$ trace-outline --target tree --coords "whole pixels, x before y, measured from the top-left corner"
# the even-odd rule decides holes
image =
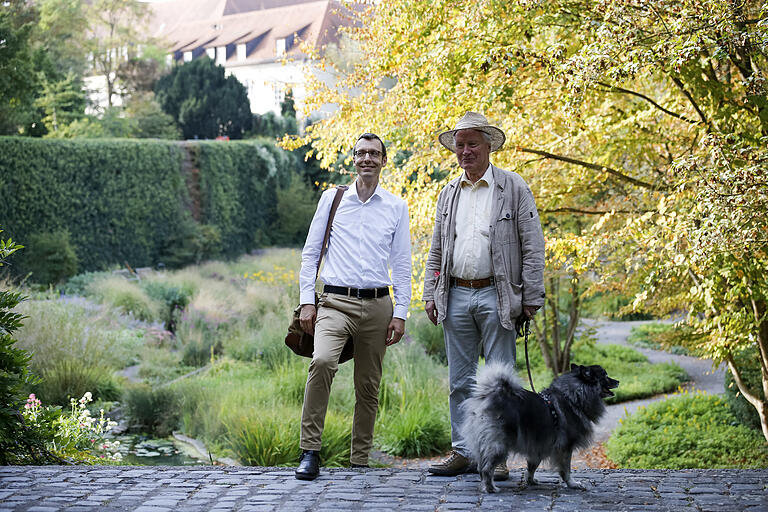
[[[234,76],[225,77],[225,69],[205,56],[177,67],[157,82],[155,92],[157,100],[165,112],[172,116],[181,128],[184,138],[214,138],[218,136],[228,136],[233,139],[242,138],[244,132],[250,125],[252,116],[246,89]]]
[[[358,12],[365,23],[348,31],[366,57],[346,71],[337,69],[339,81],[331,87],[308,75],[307,113],[329,102],[340,105],[335,115],[307,128],[307,136],[284,143],[288,148],[308,144],[327,168],[338,168],[336,158],[359,132],[374,130],[387,141],[392,152],[407,150],[411,156],[381,178],[391,190],[402,190],[409,203],[416,249],[415,268],[422,268],[438,190],[458,171],[453,157],[441,149],[434,138],[469,109],[481,111],[503,127],[509,139],[504,150],[492,156],[495,164],[521,173],[533,189],[546,226],[550,271],[569,273],[599,272],[596,288],[635,294],[630,309],[656,312],[686,311],[692,341],[718,361],[727,360],[739,388],[760,413],[764,436],[768,439],[768,324],[765,272],[768,268],[768,191],[765,147],[768,124],[766,93],[766,6],[755,0],[569,0],[505,2],[501,0],[438,0],[429,3],[394,0],[370,4]],[[761,360],[763,392],[744,387],[732,355],[745,349]],[[314,53],[321,67],[333,65]]]
[[[94,73],[105,77],[108,107],[113,107],[113,98],[116,93],[117,72],[120,65],[131,58],[136,56],[138,46],[150,42],[143,34],[142,26],[148,18],[150,13],[149,7],[144,3],[133,0],[94,0],[87,12],[89,27],[85,46],[90,53]]]
[[[23,0],[14,0],[4,3],[0,9],[0,134],[11,134],[18,133],[18,127],[29,120],[33,104],[36,79],[32,63],[32,50],[30,40],[30,35],[36,21],[36,11]]]
[[[181,138],[181,131],[171,116],[165,113],[155,99],[153,93],[148,93],[142,96],[134,96],[125,109],[126,114],[135,122],[135,128],[133,129],[132,136],[138,138],[155,138],[176,140]]]
[[[65,78],[68,74],[81,78],[86,68],[86,54],[85,35],[88,29],[88,20],[86,14],[86,7],[83,0],[42,0],[35,3],[39,10],[39,20],[32,37],[37,55],[38,69],[44,72],[47,78],[52,80]]]
[[[74,73],[70,72],[62,81],[50,82],[42,73],[40,79],[42,90],[34,104],[41,109],[45,115],[42,120],[50,136],[57,136],[57,132],[74,121],[83,117],[86,103],[85,94],[80,85],[80,81]]]

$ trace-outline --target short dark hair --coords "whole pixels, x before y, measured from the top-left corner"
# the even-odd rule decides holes
[[[386,158],[387,154],[386,146],[380,138],[380,137],[373,133],[367,133],[367,132],[360,135],[356,141],[353,147],[353,151],[360,139],[373,140],[377,140],[380,142],[382,149],[382,158]]]

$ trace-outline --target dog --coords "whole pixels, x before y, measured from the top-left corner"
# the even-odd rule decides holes
[[[573,451],[590,445],[594,426],[606,411],[603,399],[615,395],[611,390],[619,386],[619,381],[609,377],[600,365],[584,366],[572,364],[570,372],[558,376],[547,389],[537,394],[522,388],[512,365],[491,363],[479,371],[472,395],[463,403],[464,418],[462,430],[481,477],[480,490],[490,493],[498,491],[493,481],[494,466],[506,461],[509,452],[523,455],[527,461],[527,484],[538,485],[533,475],[542,461],[548,459],[557,467],[560,476],[569,488],[587,490],[585,486],[571,477],[571,460]]]

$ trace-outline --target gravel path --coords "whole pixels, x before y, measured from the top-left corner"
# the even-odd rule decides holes
[[[683,387],[689,390],[700,390],[710,394],[722,394],[724,390],[724,381],[725,375],[724,364],[714,369],[712,361],[681,355],[677,355],[661,351],[639,348],[626,342],[633,326],[657,322],[653,321],[636,321],[622,322],[584,319],[582,324],[596,328],[598,343],[629,346],[645,355],[651,363],[658,363],[671,362],[676,363],[688,373],[690,380]],[[618,420],[627,413],[633,413],[639,408],[656,401],[664,399],[666,395],[662,395],[645,399],[611,405],[607,407],[607,413],[598,426],[595,433],[595,443],[601,443],[608,439],[611,433],[618,425]]]

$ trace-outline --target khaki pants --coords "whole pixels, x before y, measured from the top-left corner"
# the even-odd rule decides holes
[[[300,446],[302,450],[320,450],[322,435],[332,381],[338,369],[339,356],[348,337],[352,336],[354,343],[354,386],[356,398],[352,430],[350,463],[364,465],[368,463],[368,456],[372,446],[374,426],[378,407],[378,394],[381,377],[387,330],[393,314],[393,305],[389,296],[376,299],[359,299],[336,294],[323,294],[319,297],[314,342],[314,353],[309,368],[302,413]]]

